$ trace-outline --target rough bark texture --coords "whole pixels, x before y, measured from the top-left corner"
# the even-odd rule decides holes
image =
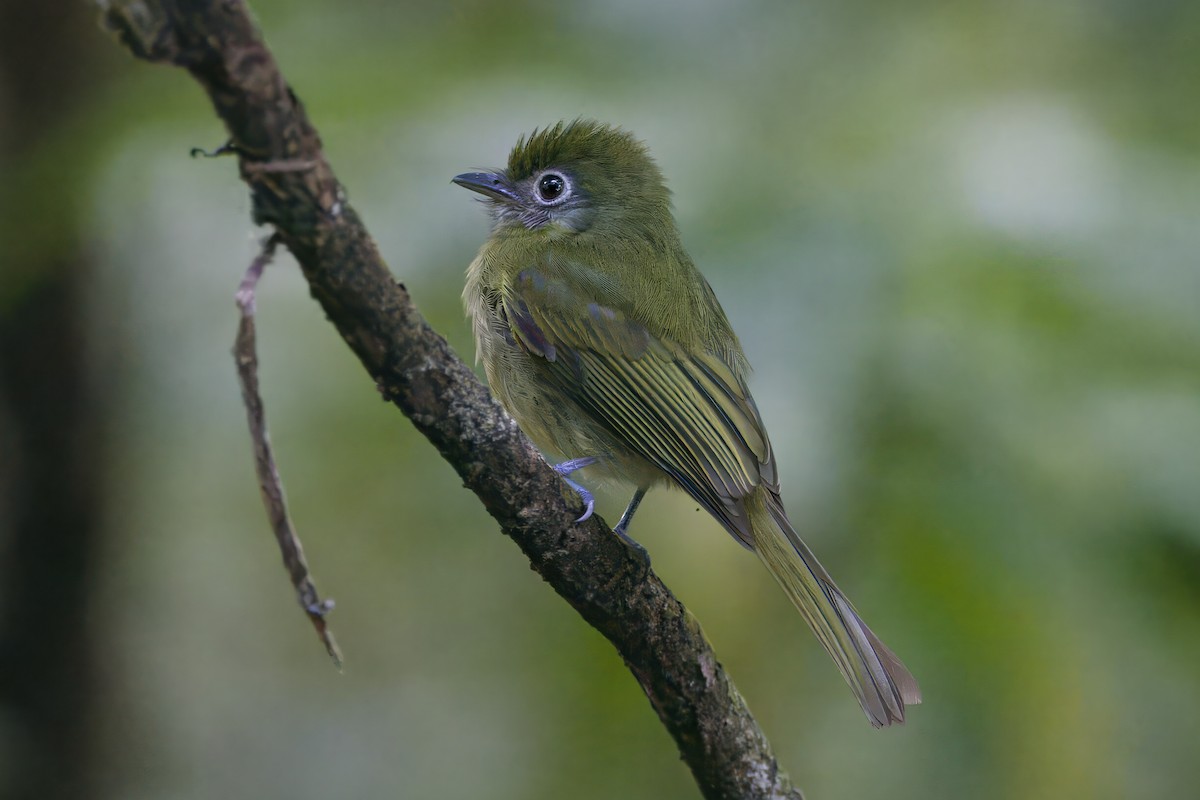
[[[207,91],[239,157],[241,175],[251,189],[255,221],[271,226],[301,265],[313,295],[383,393],[433,443],[529,559],[533,569],[616,647],[675,741],[706,798],[800,798],[778,766],[767,741],[705,639],[697,622],[652,572],[597,518],[576,525],[579,502],[441,337],[428,326],[402,286],[393,279],[325,159],[318,134],[280,72],[241,0],[111,0],[101,3],[106,24],[137,57],[186,68]]]

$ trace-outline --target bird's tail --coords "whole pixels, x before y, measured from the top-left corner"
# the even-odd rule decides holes
[[[920,690],[916,681],[903,664],[866,625],[792,526],[778,500],[761,489],[747,499],[754,539],[754,549],[829,653],[859,700],[868,718],[875,727],[904,722],[906,704],[921,703]]]

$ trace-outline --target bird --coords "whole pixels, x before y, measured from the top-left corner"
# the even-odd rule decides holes
[[[875,728],[904,722],[906,706],[922,702],[918,683],[897,656],[872,632],[791,523],[781,500],[775,454],[748,385],[749,366],[741,345],[717,297],[684,248],[662,173],[643,143],[622,128],[580,117],[541,128],[517,139],[504,169],[459,173],[451,182],[479,194],[493,221],[490,234],[467,270],[463,297],[490,390],[537,447],[567,458],[554,467],[582,497],[585,520],[595,507],[591,492],[568,476],[582,471],[593,479],[630,484],[635,492],[614,531],[633,546],[641,548],[628,534],[630,523],[647,490],[658,487],[680,488],[715,518],[736,541],[757,554],[832,658]]]

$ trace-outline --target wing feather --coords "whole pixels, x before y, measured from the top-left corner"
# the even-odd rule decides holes
[[[665,472],[747,546],[752,540],[743,499],[762,483],[777,493],[773,454],[758,411],[743,381],[725,359],[713,352],[690,353],[677,343],[657,338],[643,325],[628,318],[624,313],[529,269],[521,273],[500,302],[514,338],[528,353],[543,358],[544,373],[561,390],[606,427],[628,448]]]

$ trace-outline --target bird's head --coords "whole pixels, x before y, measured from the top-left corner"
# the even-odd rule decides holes
[[[516,142],[505,170],[466,173],[456,176],[452,182],[483,195],[498,227],[518,226],[530,230],[657,237],[674,228],[668,193],[659,169],[641,143],[621,129],[590,120],[577,120],[538,130]]]

